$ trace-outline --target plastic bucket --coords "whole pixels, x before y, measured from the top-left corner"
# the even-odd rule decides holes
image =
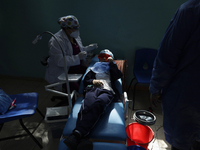
[[[129,124],[126,128],[127,138],[127,147],[133,145],[138,145],[146,149],[148,149],[148,144],[152,141],[154,137],[154,133],[150,127],[142,125],[138,123],[133,123]]]
[[[128,145],[127,150],[146,150],[146,149],[140,146],[136,145],[131,145],[133,146],[129,146]]]

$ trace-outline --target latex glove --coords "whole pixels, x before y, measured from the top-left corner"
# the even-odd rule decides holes
[[[93,85],[100,87],[104,85],[103,84],[100,80],[95,80],[94,78],[93,83]]]
[[[151,94],[150,99],[151,104],[155,107],[157,107],[160,102],[161,104],[161,95],[157,95]]]
[[[91,44],[85,48],[85,51],[90,51],[98,48],[98,47],[97,43],[92,43],[94,44]]]
[[[86,58],[87,56],[87,52],[85,51],[83,51],[78,54],[80,60]]]

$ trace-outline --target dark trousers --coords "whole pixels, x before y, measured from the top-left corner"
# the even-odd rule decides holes
[[[189,150],[200,150],[200,142],[197,141],[196,140],[193,144],[192,148]],[[181,150],[179,149],[178,149],[172,146],[171,149],[172,150]]]
[[[86,95],[80,110],[78,114],[78,118],[76,124],[76,128],[74,129],[80,131],[83,135],[84,136],[88,136],[91,130],[95,125],[98,121],[100,117],[103,113],[106,108],[112,101],[113,97],[114,97],[112,92],[107,90],[93,87],[86,89]]]

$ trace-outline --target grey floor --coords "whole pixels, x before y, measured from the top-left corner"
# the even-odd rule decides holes
[[[60,100],[51,101],[51,97],[56,94],[45,91],[44,86],[48,84],[44,79],[34,78],[28,78],[16,77],[0,75],[0,86],[6,93],[11,94],[27,93],[32,92],[36,92],[39,94],[39,98],[38,107],[43,114],[47,113],[46,112],[46,107],[52,107],[56,105]],[[46,123],[37,112],[33,116],[23,119],[24,123],[28,128],[29,130],[34,132],[34,135],[37,139],[44,146],[43,150],[56,150],[58,147],[60,134],[64,127],[64,123]],[[155,125],[150,126],[154,133],[154,138],[148,146],[149,150],[170,150],[170,145],[165,141],[164,137],[164,133],[162,125],[162,119],[161,107],[159,107],[153,110],[157,118]],[[26,136],[27,137],[23,137],[10,140],[2,141],[0,143],[0,150],[12,150],[10,149],[19,150],[38,150],[40,149],[30,137]],[[25,133],[22,129],[18,121],[13,121],[5,123],[0,133],[0,138],[13,135],[17,135],[23,133]],[[143,109],[146,110],[150,107],[149,100],[149,94],[148,90],[142,89],[144,90],[138,89],[136,95],[135,110],[139,110]],[[132,118],[133,113],[129,108],[129,117],[131,118],[126,120],[126,125],[135,121]],[[34,131],[34,128],[40,120],[41,122],[40,126]],[[133,98],[130,91],[130,95],[127,97],[131,100]],[[130,106],[131,108],[131,103]]]
[[[154,125],[150,126],[149,127],[153,130],[154,134],[154,138],[149,144],[148,149],[151,150],[170,150],[171,148],[170,144],[165,141],[163,126],[163,119],[161,106],[157,106],[159,107],[151,107],[153,108],[153,112],[156,117],[156,122]],[[150,94],[149,95],[148,87],[144,88],[143,87],[141,91],[141,89],[137,90],[135,97],[135,110],[133,111],[129,110],[130,121],[126,120],[126,125],[131,124],[129,123],[135,122],[132,118],[134,112],[138,110],[149,110],[150,105],[151,106],[149,102],[149,98]],[[133,98],[131,94],[131,92],[128,93],[130,93],[129,96],[130,100]]]

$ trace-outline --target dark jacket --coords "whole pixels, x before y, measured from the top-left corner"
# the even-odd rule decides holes
[[[200,78],[200,0],[188,0],[186,3],[182,4],[175,14],[171,21],[162,41],[158,51],[158,54],[155,60],[150,85],[150,92],[154,94],[161,93],[161,97],[163,114],[163,125],[164,127],[166,140],[171,144],[178,149],[186,150],[190,149],[192,144],[195,139],[200,137]]]
[[[110,77],[112,89],[113,89],[115,93],[113,101],[122,101],[120,100],[120,96],[119,92],[115,86],[115,81],[122,77],[122,73],[121,72],[118,68],[116,64],[112,62],[109,63],[110,69]],[[86,74],[86,75],[83,81],[85,87],[87,87],[89,85],[93,85],[93,80],[96,79],[95,75],[97,74],[95,73],[91,70]]]

